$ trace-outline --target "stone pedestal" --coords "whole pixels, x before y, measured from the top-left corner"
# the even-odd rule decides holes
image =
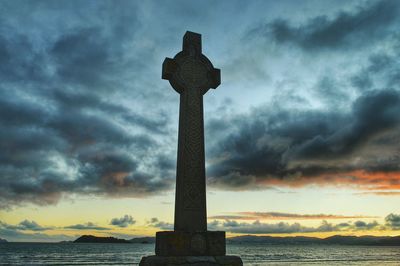
[[[226,256],[225,236],[225,232],[221,231],[189,232],[173,231],[156,232],[156,246],[155,248],[156,256],[143,257],[139,265],[142,266],[155,266],[178,265],[194,265],[198,266],[215,265],[220,265],[239,266],[243,265],[240,257],[232,256]]]
[[[175,265],[184,266],[193,266],[191,265],[200,266],[218,266],[222,265],[227,266],[241,266],[243,265],[242,261],[240,257],[234,256],[168,256],[146,256],[148,257],[143,257],[139,265],[142,266],[177,266]]]
[[[226,254],[225,245],[225,232],[221,231],[190,232],[171,231],[156,232],[156,242],[155,253],[159,256],[223,256]]]

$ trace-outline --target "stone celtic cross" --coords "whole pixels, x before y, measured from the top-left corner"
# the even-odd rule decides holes
[[[166,58],[163,64],[162,74],[162,78],[169,80],[170,84],[180,95],[180,103],[178,149],[176,189],[175,210],[175,220],[174,227],[175,231],[207,231],[206,206],[206,191],[204,141],[203,104],[203,95],[211,88],[217,88],[220,83],[220,70],[213,67],[212,63],[202,54],[201,43],[201,35],[193,32],[186,32],[183,39],[183,49],[172,59]]]
[[[201,45],[201,35],[187,31],[183,39],[183,49],[172,59],[166,57],[162,67],[162,78],[168,80],[173,88],[180,94],[180,101],[176,187],[174,231],[162,231],[156,233],[156,255],[143,257],[139,265],[143,266],[192,265],[208,265],[243,266],[240,257],[234,256],[226,256],[225,237],[225,231],[207,231],[206,192],[203,109],[203,95],[211,88],[217,88],[220,84],[220,70],[213,67],[212,63],[202,54]]]

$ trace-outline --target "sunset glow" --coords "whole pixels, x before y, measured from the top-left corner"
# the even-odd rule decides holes
[[[188,30],[202,33],[204,51],[221,71],[221,86],[204,94],[204,115],[208,230],[226,231],[228,237],[242,235],[301,236],[365,235],[400,236],[400,34],[400,1],[370,0],[332,1],[216,1],[0,1],[0,237],[11,242],[53,242],[73,240],[84,234],[128,239],[143,236],[153,236],[158,231],[173,230],[179,110],[179,94],[160,76],[163,59],[180,51],[183,34]]]

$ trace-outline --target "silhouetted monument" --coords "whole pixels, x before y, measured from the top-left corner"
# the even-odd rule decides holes
[[[154,265],[236,265],[242,265],[241,259],[236,256],[226,256],[225,241],[225,231],[207,231],[206,194],[204,137],[203,104],[203,95],[211,88],[216,89],[220,84],[220,70],[213,67],[212,63],[202,54],[201,43],[201,35],[187,31],[183,38],[183,50],[172,59],[167,57],[163,63],[162,78],[168,80],[173,88],[180,94],[180,105],[176,188],[175,211],[174,231],[156,232],[156,241],[155,256],[143,257],[140,263],[141,266]]]

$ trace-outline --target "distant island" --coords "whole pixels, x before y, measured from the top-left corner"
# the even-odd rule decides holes
[[[391,237],[387,236],[345,236],[337,235],[325,238],[307,237],[302,236],[290,237],[281,237],[261,236],[246,235],[229,238],[227,238],[227,243],[255,243],[275,245],[292,245],[317,244],[340,245],[365,245],[388,246],[400,246],[400,236]]]
[[[0,238],[0,243],[6,243],[9,242],[5,239]]]
[[[130,243],[128,240],[115,238],[113,237],[99,237],[91,235],[83,235],[72,242],[77,243]]]
[[[288,237],[258,236],[248,235],[241,236],[226,238],[228,244],[242,244],[254,243],[270,245],[347,245],[358,245],[381,246],[400,246],[400,236],[391,237],[389,236],[345,236],[337,235],[325,238],[309,237],[302,236]],[[132,243],[151,244],[155,243],[155,237],[147,237],[133,238],[129,240],[115,238],[113,237],[99,237],[91,235],[83,235],[72,242],[75,243]]]

